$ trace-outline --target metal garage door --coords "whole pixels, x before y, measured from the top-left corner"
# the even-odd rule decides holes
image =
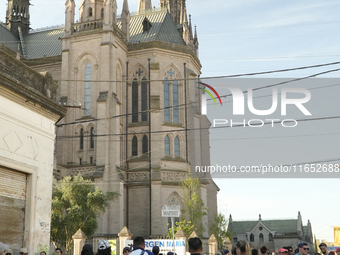
[[[0,166],[0,239],[2,243],[8,244],[14,253],[14,254],[18,254],[19,250],[23,245],[24,229],[24,223],[27,183],[26,177],[27,178],[26,174],[16,171],[10,169],[4,168]]]

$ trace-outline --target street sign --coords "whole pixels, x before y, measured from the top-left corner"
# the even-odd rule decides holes
[[[180,217],[180,206],[178,205],[163,205],[161,209],[162,209],[162,217]]]

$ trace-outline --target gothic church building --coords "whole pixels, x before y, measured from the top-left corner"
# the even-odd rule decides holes
[[[91,178],[104,191],[112,190],[120,193],[119,198],[110,203],[109,207],[99,220],[99,226],[94,237],[103,238],[114,237],[126,226],[136,236],[152,237],[165,236],[168,229],[168,218],[161,218],[161,206],[171,204],[183,206],[180,184],[186,177],[189,169],[195,170],[195,166],[210,166],[209,137],[209,121],[200,111],[201,90],[197,89],[202,67],[198,55],[198,37],[186,8],[186,0],[160,0],[158,9],[154,7],[150,0],[139,0],[136,14],[130,14],[128,0],[122,1],[122,10],[118,16],[116,0],[82,0],[79,7],[79,20],[75,20],[75,0],[67,0],[65,4],[65,26],[30,30],[29,25],[30,16],[29,11],[31,0],[9,0],[6,15],[6,23],[0,26],[0,43],[5,44],[11,50],[20,52],[22,62],[39,72],[49,71],[58,84],[58,102],[68,109],[67,114],[57,125],[56,161],[54,174],[57,179],[67,175],[81,174],[87,178]],[[201,237],[210,238],[209,227],[213,220],[217,207],[217,196],[218,188],[209,175],[198,174],[202,181],[199,193],[210,212],[201,220],[205,230]]]

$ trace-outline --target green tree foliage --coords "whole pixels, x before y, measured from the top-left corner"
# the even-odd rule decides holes
[[[204,201],[199,197],[199,192],[201,185],[201,179],[192,177],[191,173],[189,168],[188,174],[186,179],[182,182],[181,187],[181,192],[182,202],[184,203],[184,207],[181,211],[180,221],[175,223],[175,227],[174,232],[176,233],[180,226],[184,232],[188,237],[194,230],[200,236],[205,229],[202,223],[202,218],[207,214],[208,208],[204,205]],[[170,228],[168,232],[168,236],[172,238],[172,228]]]
[[[210,231],[216,238],[218,242],[218,249],[222,250],[224,247],[224,242],[228,236],[231,240],[232,238],[232,233],[229,231],[227,229],[228,220],[226,220],[225,215],[221,213],[215,212],[214,219],[214,220],[211,226],[210,227]]]
[[[180,227],[186,235],[188,237],[194,230],[194,226],[191,222],[184,219],[182,221],[176,222],[175,223],[174,229],[174,233],[178,233],[176,232],[178,231]],[[173,238],[172,235],[172,226],[168,231],[167,235],[169,238]]]
[[[90,180],[86,180],[80,175],[79,175],[72,178],[68,176],[64,178],[54,185],[52,197],[51,231],[51,238],[58,246],[65,247],[67,253],[73,248],[73,241],[72,236],[81,228],[84,233],[89,237],[93,235],[98,227],[97,218],[101,213],[105,212],[109,201],[113,200],[119,196],[119,193],[110,191],[105,194],[97,187],[94,186],[94,182]]]

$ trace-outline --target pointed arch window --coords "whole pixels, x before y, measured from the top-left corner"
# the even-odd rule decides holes
[[[132,122],[138,122],[138,84],[137,79],[134,79],[132,83]]]
[[[90,115],[91,113],[90,108],[91,110],[91,74],[92,70],[91,65],[90,63],[87,63],[85,67],[85,79],[84,96],[84,114],[86,115]]]
[[[142,121],[148,121],[148,111],[147,113],[148,107],[148,86],[147,79],[144,77],[142,80],[141,87],[142,105],[141,104],[142,116]]]
[[[260,233],[259,236],[259,242],[264,242],[264,237],[262,233]]]
[[[137,156],[138,154],[138,141],[136,136],[134,136],[132,140],[132,156]]]
[[[180,142],[178,137],[176,135],[174,142],[175,153],[175,157],[179,157],[180,155]]]
[[[173,122],[175,123],[179,123],[179,107],[177,106],[175,106],[179,104],[178,83],[178,81],[176,80],[173,81],[173,87],[172,85],[173,91]]]
[[[273,241],[273,236],[270,232],[269,237],[269,241]]]
[[[254,242],[254,235],[252,234],[250,234],[250,242]]]
[[[143,154],[147,154],[148,152],[148,139],[146,135],[144,135],[142,141],[142,152]]]
[[[90,130],[90,147],[91,149],[94,148],[94,140],[95,134],[93,126]]]
[[[88,13],[89,15],[87,16],[92,17],[93,13],[93,9],[91,7],[88,9]]]
[[[164,81],[164,109],[165,107],[164,112],[164,122],[170,122],[170,108],[167,108],[168,107],[170,106],[170,86],[168,78],[165,78]]]
[[[170,140],[168,134],[164,139],[164,154],[166,155],[170,155]]]
[[[104,8],[102,8],[101,11],[101,18],[104,18]]]
[[[80,129],[80,149],[82,150],[84,147],[84,130],[82,129]]]

